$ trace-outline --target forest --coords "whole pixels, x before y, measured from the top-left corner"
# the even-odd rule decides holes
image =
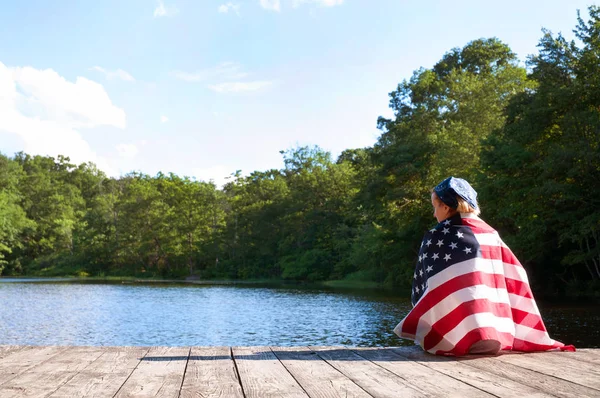
[[[419,68],[389,94],[394,118],[373,120],[382,133],[372,147],[346,149],[337,158],[318,147],[298,147],[281,151],[285,167],[243,175],[236,171],[224,187],[171,173],[150,176],[136,171],[117,178],[107,176],[92,163],[72,164],[68,157],[34,156],[21,152],[11,156],[0,154],[0,275],[103,277],[114,276],[253,280],[263,279],[311,282],[338,280],[376,283],[385,286],[409,289],[421,238],[434,223],[430,200],[431,188],[450,175],[468,179],[479,193],[483,219],[496,228],[527,270],[533,289],[547,296],[600,297],[600,6],[591,6],[588,21],[579,17],[574,28],[576,39],[568,42],[562,35],[542,31],[537,53],[521,61],[499,38],[478,38],[459,48],[450,49],[431,69]]]

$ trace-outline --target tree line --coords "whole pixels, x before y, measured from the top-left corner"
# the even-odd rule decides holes
[[[429,198],[432,187],[450,174],[469,180],[479,193],[483,218],[497,228],[529,272],[534,287],[548,294],[600,295],[600,7],[591,6],[587,22],[580,15],[575,28],[576,42],[544,30],[538,49],[523,65],[507,45],[495,38],[479,39],[449,51],[430,69],[421,68],[389,94],[394,118],[377,120],[381,135],[372,147],[345,150],[335,159],[318,147],[302,147],[281,151],[285,167],[243,175],[237,171],[224,187],[170,173],[153,176],[134,172],[118,178],[108,177],[92,163],[73,165],[67,157],[32,156],[20,152],[11,157],[0,155],[0,273],[7,275],[40,275],[145,276],[253,279],[265,278],[313,281],[340,279],[376,282],[393,286],[409,286],[421,236],[434,222]]]

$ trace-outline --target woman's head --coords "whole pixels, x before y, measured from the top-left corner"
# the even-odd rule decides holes
[[[436,186],[433,190],[431,199],[434,210],[434,215],[439,222],[457,213],[471,213],[478,216],[480,212],[477,200],[477,193],[466,180],[453,177],[449,177]]]

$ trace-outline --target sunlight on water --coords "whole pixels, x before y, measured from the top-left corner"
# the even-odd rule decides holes
[[[386,297],[383,293],[313,289],[224,286],[51,283],[25,283],[14,280],[9,283],[0,283],[0,344],[129,346],[128,345],[200,346],[259,345],[293,346],[306,345],[393,346],[414,344],[396,337],[391,331],[410,309],[410,302],[402,297]],[[579,346],[598,347],[600,323],[600,312],[596,309],[567,309],[547,308],[542,310],[549,330],[554,338]]]

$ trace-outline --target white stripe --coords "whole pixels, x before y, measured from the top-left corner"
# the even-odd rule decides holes
[[[525,269],[521,266],[507,263],[503,263],[504,273],[506,278],[517,280],[528,284],[528,278]]]
[[[482,272],[490,274],[497,274],[504,275],[504,268],[501,260],[493,260],[476,257],[453,265],[441,271],[427,280],[428,290],[431,290],[459,276],[474,272]]]
[[[415,335],[402,332],[402,328],[404,321],[403,319],[394,329],[394,333],[400,337],[405,339],[416,340],[416,336]]]
[[[502,333],[508,333],[514,336],[515,330],[514,324],[511,318],[498,317],[491,313],[478,313],[466,317],[452,330],[446,334],[442,340],[434,347],[428,350],[431,354],[441,350],[444,351],[451,351],[456,345],[466,334],[475,329],[487,327],[493,328]]]
[[[475,237],[477,241],[480,245],[489,246],[502,246],[502,242],[497,233],[498,232],[494,232],[490,233],[474,233]]]
[[[551,339],[546,331],[542,331],[535,329],[522,325],[516,325],[515,338],[517,338],[531,343],[543,345],[551,345],[555,344],[555,340]]]
[[[514,279],[528,284],[528,279],[525,269],[521,266],[502,262],[501,260],[491,259],[485,259],[480,257],[476,257],[453,265],[428,278],[427,282],[428,290],[431,290],[452,279],[472,272],[482,272],[490,274],[497,274],[502,275],[507,278]]]
[[[509,297],[505,289],[499,289],[483,285],[474,285],[456,291],[446,297],[426,312],[419,318],[416,334],[416,338],[421,342],[431,330],[431,326],[463,303],[479,299],[487,299],[492,305],[498,303],[510,305]]]
[[[541,318],[541,316],[535,301],[534,299],[529,298],[514,294],[509,294],[509,298],[511,307],[537,316]]]

